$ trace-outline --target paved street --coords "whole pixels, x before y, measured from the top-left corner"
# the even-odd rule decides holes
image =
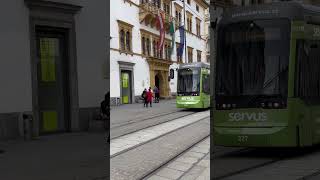
[[[209,110],[200,111],[179,109],[175,108],[175,100],[166,100],[158,104],[154,104],[152,108],[143,108],[142,104],[125,105],[119,107],[115,107],[111,110],[112,122],[111,128],[110,163],[110,171],[111,179],[115,180],[156,179],[176,179],[184,177],[195,177],[190,179],[205,178],[209,179],[208,161],[209,157]],[[174,169],[172,164],[180,164],[180,168],[186,169]],[[200,166],[201,170],[195,171]]]
[[[318,147],[303,149],[273,149],[233,148],[215,147],[220,149],[219,153],[214,153],[213,158],[214,171],[213,179],[234,180],[253,180],[257,179],[266,180],[272,179],[275,180],[295,180],[302,179],[314,180],[320,178],[320,168],[319,164],[320,160],[320,147]]]
[[[108,162],[109,160],[107,155],[109,150],[106,148],[105,133],[73,133],[71,134],[63,134],[46,136],[42,136],[35,140],[31,141],[20,141],[0,142],[0,149],[4,150],[4,153],[0,153],[0,180],[20,180],[18,179],[28,180],[91,180],[95,179],[106,180],[109,172]]]

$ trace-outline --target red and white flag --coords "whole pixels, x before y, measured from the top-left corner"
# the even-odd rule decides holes
[[[165,35],[164,20],[164,14],[162,12],[158,11],[158,21],[160,32],[160,40],[158,44],[158,49],[159,51],[162,50],[164,43]]]

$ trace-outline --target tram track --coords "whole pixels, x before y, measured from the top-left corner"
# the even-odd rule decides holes
[[[201,121],[205,121],[210,116],[206,116],[206,117],[201,118],[185,125],[183,125],[179,127],[167,132],[153,138],[135,145],[124,150],[111,155],[110,154],[110,158],[113,158],[129,151],[143,145],[160,138],[169,134],[173,132],[181,129],[192,125],[197,123]],[[178,118],[177,118],[165,121],[166,122],[160,122],[160,123],[149,126],[143,128],[130,133],[124,134],[120,136],[112,138],[111,140],[115,140],[128,135],[136,133],[143,130],[158,126],[162,124],[165,124],[170,122],[171,121],[177,120],[181,118],[195,114],[197,113],[195,112]]]
[[[164,129],[163,133],[161,137],[159,137],[159,132],[155,132],[156,138],[127,150],[116,156],[110,158],[111,167],[110,171],[111,179],[117,180],[121,180],[125,179],[132,180],[142,179],[146,177],[165,165],[166,163],[170,161],[175,157],[184,152],[188,149],[209,136],[210,132],[209,125],[209,114],[205,112],[198,115],[195,115],[188,118],[189,120],[183,118],[182,121],[176,121],[172,123],[167,124],[167,127],[177,123],[179,127],[189,123],[189,124],[181,128],[177,128],[178,126],[174,126],[169,129],[165,129],[165,126],[159,126],[159,129]],[[164,133],[170,130],[174,130],[172,132]],[[150,134],[153,132],[149,130]],[[184,123],[179,123],[183,121]],[[195,122],[191,124],[190,122]]]
[[[318,171],[313,173],[302,177],[296,180],[308,180],[320,175],[320,170]]]
[[[191,149],[199,144],[209,137],[210,137],[210,134],[208,134],[208,135],[197,141],[192,144],[187,148],[181,152],[177,154],[173,157],[160,165],[156,168],[151,171],[142,177],[141,180],[146,180],[157,172],[164,167],[173,161],[181,156],[187,152]],[[202,158],[199,160],[198,161],[202,160]],[[204,155],[203,159],[205,157]],[[183,176],[182,174],[181,178]],[[192,168],[191,166],[190,169]]]
[[[155,116],[140,120],[141,121],[132,121],[128,123],[124,123],[120,125],[112,127],[111,128],[111,140],[133,133],[138,131],[152,127],[168,122],[181,118],[192,115],[197,113],[199,112],[194,112],[186,113],[185,115],[184,111],[175,111],[177,112],[166,113],[159,115]],[[113,135],[113,131],[114,132],[122,128],[126,128],[126,132],[125,133],[121,133],[118,135]],[[146,121],[151,121],[148,123],[151,123],[149,125],[143,124],[138,128],[134,128],[134,126],[137,126],[137,123],[142,123]],[[166,116],[175,116],[173,115],[178,114],[178,116],[171,118],[166,119]],[[132,130],[128,130],[130,125],[132,125]],[[160,118],[160,117],[164,119],[165,120],[157,119]],[[154,122],[150,122],[152,121],[156,121]]]
[[[142,117],[137,117],[128,121],[119,123],[111,123],[111,128],[115,128],[124,126],[130,124],[138,122],[145,121],[151,119],[152,119],[163,116],[173,114],[178,112],[182,112],[186,110],[178,110],[176,111],[167,112],[155,114],[151,116],[141,118],[143,117],[141,116]]]

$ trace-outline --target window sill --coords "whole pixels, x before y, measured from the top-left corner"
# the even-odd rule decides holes
[[[134,55],[134,53],[130,51],[120,50],[119,49],[120,54],[124,53],[124,54],[128,55],[128,54],[132,56]]]

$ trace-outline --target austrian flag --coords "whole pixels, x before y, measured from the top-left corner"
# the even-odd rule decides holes
[[[165,35],[164,20],[164,14],[162,12],[158,11],[158,15],[157,19],[160,30],[160,40],[158,44],[158,50],[161,51],[163,47],[164,43]]]

